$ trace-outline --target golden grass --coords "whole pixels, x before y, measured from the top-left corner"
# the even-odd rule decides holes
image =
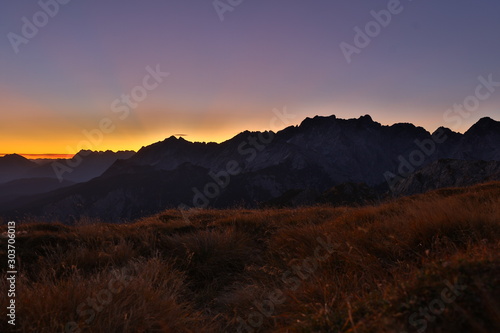
[[[380,205],[355,208],[322,206],[291,209],[166,211],[128,224],[116,225],[84,220],[75,227],[55,223],[17,223],[16,247],[18,257],[17,302],[17,330],[23,332],[254,332],[489,332],[500,331],[500,182],[493,182],[468,188],[446,189],[395,200]],[[448,283],[459,283],[466,287],[455,300],[435,314],[418,314],[436,300]],[[6,269],[2,264],[0,308],[6,309]],[[0,238],[0,258],[6,258],[6,238]],[[12,328],[2,319],[0,331],[7,332]],[[0,233],[6,231],[6,226],[0,226]]]

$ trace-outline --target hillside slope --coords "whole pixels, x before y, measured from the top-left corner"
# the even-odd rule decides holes
[[[170,210],[127,224],[103,224],[96,221],[80,221],[78,226],[36,223],[18,224],[17,248],[20,266],[17,287],[18,328],[22,331],[51,332],[80,329],[87,332],[310,332],[497,332],[500,327],[500,181],[464,188],[449,188],[404,198],[380,205],[359,208],[307,207],[296,209],[238,210]],[[2,265],[0,284],[2,291],[7,289],[6,271]],[[7,238],[0,236],[0,256],[5,256]],[[2,320],[0,330],[8,333],[9,326]],[[6,298],[0,298],[0,307],[6,308]]]

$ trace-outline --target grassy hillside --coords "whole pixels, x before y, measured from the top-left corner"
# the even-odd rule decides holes
[[[116,225],[85,221],[76,226],[17,222],[18,279],[17,284],[17,329],[26,332],[356,332],[500,332],[500,181],[463,189],[444,189],[379,205],[356,208],[319,206],[293,209],[169,211],[128,224]],[[0,308],[6,309],[6,267],[2,263]],[[0,238],[0,258],[6,258],[7,238]],[[9,326],[2,318],[0,331],[9,331]]]

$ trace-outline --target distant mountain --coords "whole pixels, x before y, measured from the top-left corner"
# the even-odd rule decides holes
[[[53,191],[49,193],[37,195],[27,198],[21,198],[6,205],[0,204],[0,210],[8,211],[7,217],[33,215],[48,220],[73,221],[82,216],[97,217],[103,220],[114,222],[119,222],[132,219],[151,214],[167,207],[172,207],[174,203],[188,202],[190,198],[190,187],[209,181],[207,174],[208,170],[198,167],[187,165],[172,171],[154,170],[147,166],[126,176],[99,177],[89,181]]]
[[[136,152],[128,151],[120,151],[115,153],[111,151],[101,152],[82,150],[70,159],[58,159],[48,163],[39,164],[29,160],[19,155],[7,155],[0,158],[0,184],[15,180],[41,178],[51,178],[61,182],[84,182],[101,175],[106,170],[118,159],[125,159],[133,156]]]
[[[257,138],[269,136],[269,132],[244,132],[221,144],[209,143],[192,143],[180,138],[171,137],[165,140],[143,148],[132,158],[114,164],[105,174],[119,174],[134,166],[150,166],[158,170],[172,170],[187,162],[216,171],[224,169],[228,160],[236,160],[243,169],[243,172],[261,171],[269,167],[289,163],[293,169],[319,168],[327,175],[331,183],[336,183],[348,181],[363,182],[374,185],[384,181],[384,171],[397,172],[398,160],[399,155],[408,160],[413,151],[421,150],[416,141],[425,144],[441,132],[441,136],[447,138],[441,143],[434,143],[435,149],[425,158],[424,165],[438,159],[449,158],[472,160],[500,160],[500,123],[489,118],[483,118],[463,135],[442,127],[432,134],[421,127],[417,127],[411,124],[397,124],[390,126],[384,126],[372,120],[370,116],[364,116],[358,119],[338,119],[334,116],[326,117],[317,117],[307,118],[298,126],[289,127],[275,134],[272,141],[267,144]]]
[[[454,155],[450,156],[451,158],[471,160],[484,160],[488,161],[493,160],[500,161],[500,122],[487,117],[486,118],[482,118],[467,131],[464,133],[463,137],[458,146],[457,152]]]
[[[323,192],[320,192],[314,189],[299,189],[289,190],[282,195],[269,201],[264,203],[264,207],[291,207],[312,205],[321,204],[327,204],[337,206],[356,206],[376,203],[381,201],[383,194],[378,192],[373,188],[363,183],[357,183],[347,182],[335,186]]]
[[[48,173],[56,176],[60,180],[65,180],[75,182],[84,182],[99,176],[109,168],[115,161],[122,159],[127,159],[133,156],[136,153],[132,151],[122,151],[114,152],[109,150],[104,152],[98,151],[82,150],[75,155],[71,160],[60,160],[40,167],[38,176],[47,175]]]
[[[135,152],[127,151],[113,152],[109,151],[103,152],[95,152],[82,150],[71,159],[60,159],[54,160],[48,163],[36,163],[25,158],[19,155],[7,155],[0,158],[0,207],[14,207],[26,197],[30,200],[46,193],[78,183],[89,181],[91,179],[99,176],[115,162],[119,159],[125,159],[131,157]]]
[[[289,191],[302,190],[320,194],[335,186],[345,183],[359,184],[363,183],[381,193],[410,177],[417,171],[440,159],[456,159],[466,161],[500,161],[500,123],[490,118],[483,118],[462,135],[443,127],[431,134],[423,128],[406,123],[385,126],[373,121],[369,115],[356,119],[339,119],[334,116],[307,118],[298,126],[290,126],[278,132],[243,132],[222,143],[193,143],[180,138],[171,137],[141,149],[134,155],[127,159],[116,160],[103,174],[85,183],[57,190],[47,194],[24,198],[12,207],[19,213],[56,216],[61,219],[76,219],[80,216],[90,216],[117,220],[133,218],[182,204],[189,207],[200,206],[225,207],[233,205],[256,206],[282,196]],[[373,194],[363,186],[337,188],[329,199],[339,203],[339,193],[365,193],[368,198]]]
[[[432,163],[415,172],[398,183],[394,187],[392,192],[396,195],[410,195],[447,187],[458,187],[469,186],[480,183],[489,181],[500,180],[500,161],[471,161],[461,160],[443,159]]]
[[[15,154],[11,154],[0,157],[0,183],[8,182],[9,181],[20,178],[24,174],[32,170],[38,166],[37,164],[19,155]]]
[[[76,183],[68,181],[59,182],[56,178],[30,178],[28,179],[20,179],[11,181],[6,183],[0,184],[0,202],[8,202],[16,200],[20,197],[25,196],[29,196],[37,194],[46,193],[60,188],[67,187]]]

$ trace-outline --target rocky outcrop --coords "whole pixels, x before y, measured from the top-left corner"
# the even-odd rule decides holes
[[[415,194],[446,187],[458,187],[469,186],[487,181],[500,180],[500,161],[472,161],[444,159],[436,161],[415,172],[399,182],[393,188],[393,194],[397,196]]]

